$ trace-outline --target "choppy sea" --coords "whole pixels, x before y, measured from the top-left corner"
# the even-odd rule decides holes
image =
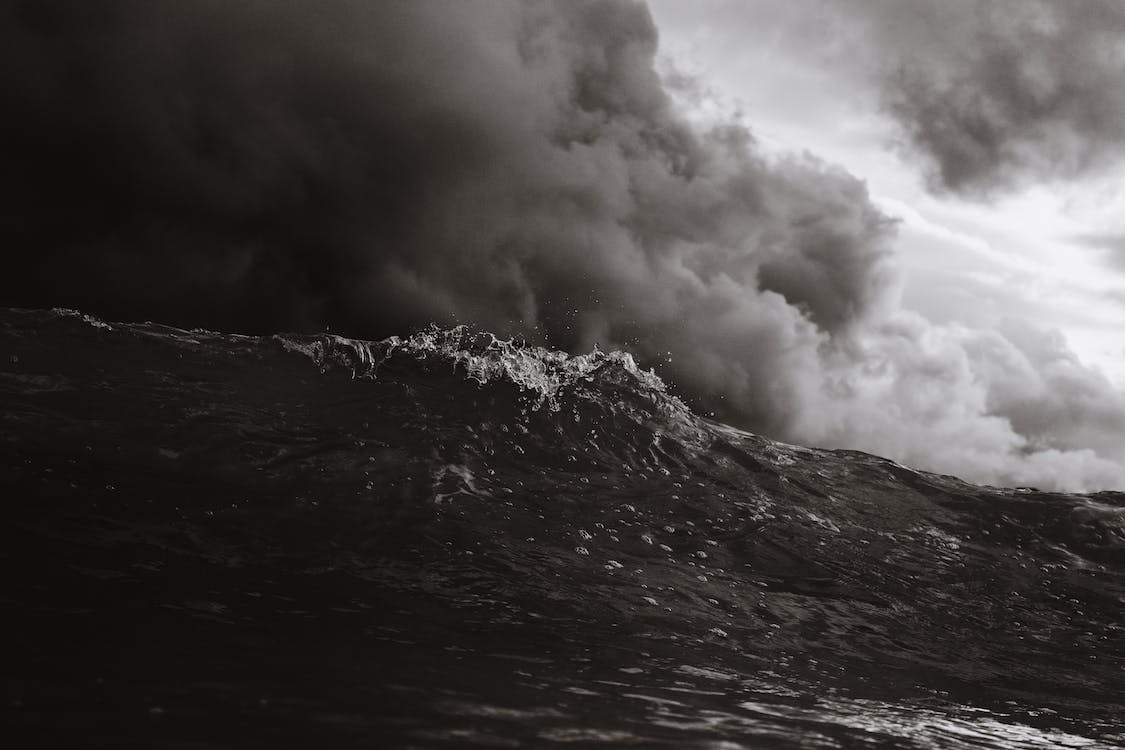
[[[0,465],[3,646],[0,717],[7,747],[264,748],[289,747],[452,748],[465,747],[812,748],[1125,748],[1125,493],[1080,495],[977,486],[857,452],[818,450],[783,444],[698,416],[625,353],[599,351],[574,357],[460,328],[370,342],[330,335],[253,337],[108,322],[73,311],[0,310]]]

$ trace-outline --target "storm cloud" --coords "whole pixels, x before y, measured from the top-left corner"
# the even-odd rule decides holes
[[[434,2],[150,0],[0,2],[0,82],[6,102],[0,133],[10,158],[1,174],[0,231],[6,256],[0,304],[32,306],[66,305],[112,317],[253,332],[332,329],[349,335],[379,337],[426,324],[468,323],[567,349],[625,348],[653,366],[699,407],[776,438],[876,451],[908,463],[990,481],[1081,488],[1125,485],[1125,455],[1109,436],[1125,424],[1125,406],[1107,383],[1069,356],[1050,332],[983,333],[935,325],[898,307],[899,275],[891,249],[895,225],[873,205],[861,180],[810,155],[767,156],[741,124],[695,129],[675,106],[654,67],[658,36],[647,9],[637,2]]]
[[[1113,0],[974,0],[948,3],[890,2],[850,2],[846,8],[865,31],[860,42],[871,54],[864,55],[877,75],[885,109],[900,125],[909,149],[924,158],[932,187],[978,198],[1048,180],[1065,180],[1104,171],[1125,157],[1125,61],[1121,40],[1125,34],[1125,5]]]

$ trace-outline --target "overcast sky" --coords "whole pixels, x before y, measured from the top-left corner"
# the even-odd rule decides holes
[[[1125,363],[1125,94],[1119,83],[1125,70],[1125,6],[1112,2],[953,2],[706,0],[696,3],[650,0],[662,43],[658,66],[685,108],[700,122],[739,119],[766,150],[776,153],[808,151],[843,167],[866,183],[873,204],[899,221],[892,243],[901,281],[899,314],[916,313],[925,320],[925,335],[961,339],[996,333],[1002,339],[1051,341],[1052,355],[1035,363],[1038,397],[1006,378],[1016,365],[974,365],[969,379],[987,390],[983,411],[1005,418],[1018,434],[1038,420],[1042,434],[1058,436],[1068,429],[1052,423],[1050,403],[1076,402],[1070,388],[1078,379],[1086,382],[1087,416],[1069,418],[1076,424],[1120,409]],[[1121,463],[1122,453],[1108,445],[1125,441],[1120,417],[1110,417],[1101,454]],[[1053,380],[1047,373],[1066,369],[1079,376]],[[1091,482],[1085,486],[1122,486],[1118,478]],[[1054,485],[1083,484],[1056,477]]]
[[[842,166],[866,182],[875,203],[902,222],[893,246],[905,274],[903,305],[935,321],[989,328],[1006,316],[1060,331],[1082,360],[1103,370],[1118,386],[1125,384],[1125,99],[1120,83],[1125,51],[1125,8],[1108,3],[968,2],[845,2],[752,0],[650,1],[661,39],[661,70],[691,77],[705,99],[698,116],[724,118],[736,112],[765,146],[780,151],[807,150]],[[998,96],[1016,99],[1020,82],[1044,101],[997,117],[996,138],[1016,142],[1011,157],[975,156],[981,171],[963,184],[934,183],[934,143],[911,142],[911,127],[888,106],[887,75],[916,65],[929,80],[947,80],[957,93],[947,95],[939,106],[990,109]],[[1011,77],[989,76],[985,59],[1001,53],[1010,54]],[[1043,162],[1015,175],[1024,149],[1041,154]],[[1104,107],[1105,124],[1083,125],[1093,106]],[[1089,154],[1069,155],[1085,146]],[[1026,27],[1039,23],[1038,35]]]
[[[376,338],[427,325],[465,323],[567,350],[627,348],[698,408],[742,427],[789,442],[865,450],[915,466],[987,483],[1080,489],[1125,488],[1125,171],[1125,5],[1113,0],[831,0],[692,2],[622,0],[434,1],[302,0],[0,0],[0,135],[7,153],[0,175],[0,305],[68,306],[108,317],[254,333],[325,330]]]

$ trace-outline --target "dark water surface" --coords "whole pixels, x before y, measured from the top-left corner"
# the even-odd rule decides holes
[[[176,748],[369,747],[1023,748],[1125,747],[1125,494],[1076,495],[978,487],[855,452],[811,450],[781,444],[696,417],[623,354],[568,357],[457,330],[371,344],[329,336],[250,338],[143,325],[111,325],[68,311],[1,311],[0,318],[2,553],[5,646],[2,713],[7,746],[91,746]]]

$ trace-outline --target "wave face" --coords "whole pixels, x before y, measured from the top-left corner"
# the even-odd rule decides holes
[[[458,328],[369,343],[328,335],[259,338],[105,322],[72,311],[0,311],[6,619],[18,645],[5,668],[5,723],[46,747],[97,737],[115,746],[179,747],[364,746],[368,747],[571,746],[846,748],[1116,747],[1125,744],[1125,494],[1074,495],[975,486],[856,452],[815,450],[786,445],[700,418],[626,354],[598,352],[574,357]]]

